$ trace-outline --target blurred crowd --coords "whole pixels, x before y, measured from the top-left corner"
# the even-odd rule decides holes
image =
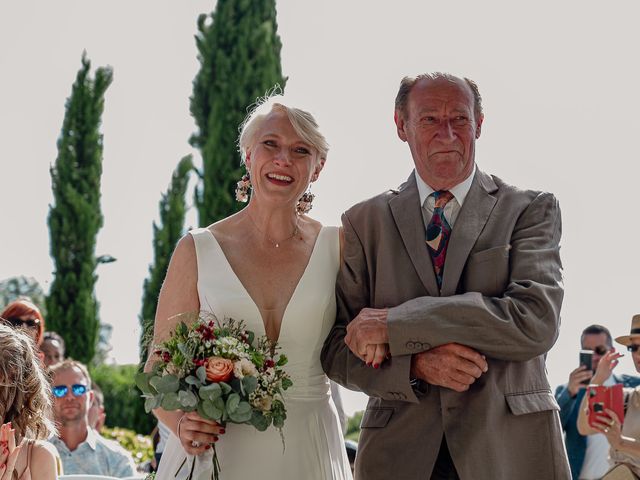
[[[38,307],[25,298],[10,303],[0,314],[0,422],[0,478],[55,480],[59,474],[81,474],[104,475],[120,478],[134,477],[138,473],[131,454],[114,441],[100,435],[106,417],[103,394],[98,385],[93,382],[86,366],[77,361],[65,358],[65,341],[58,333],[46,330],[45,320]],[[619,349],[626,349],[632,356],[636,370],[640,372],[640,314],[632,318],[630,333],[614,338],[608,328],[602,325],[588,325],[580,336],[580,365],[571,371],[567,383],[557,387],[555,394],[558,403],[573,480],[640,479],[640,377],[615,373],[615,369],[622,354]],[[589,397],[596,386],[611,387],[618,384],[622,385],[623,399],[622,411],[617,411],[608,403],[596,412],[589,406]],[[160,459],[169,430],[160,423],[152,433],[155,457],[145,468],[153,472]],[[344,427],[346,420],[336,387],[333,392]],[[352,464],[355,460],[356,444],[347,440],[346,444]],[[13,470],[13,476],[3,476]]]
[[[111,476],[117,478],[134,478],[137,473],[133,456],[116,442],[105,438],[99,433],[104,425],[106,416],[102,392],[92,380],[87,367],[78,361],[65,358],[65,341],[58,333],[46,330],[45,321],[38,307],[27,299],[20,299],[9,304],[0,314],[0,420],[2,424],[0,435],[0,478],[45,480],[56,479],[60,475],[82,474]]]

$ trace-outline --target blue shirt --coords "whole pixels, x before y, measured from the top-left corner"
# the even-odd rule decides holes
[[[75,450],[70,451],[62,439],[56,436],[49,439],[59,452],[62,462],[64,475],[77,474],[105,475],[120,478],[134,476],[136,468],[131,454],[114,441],[105,439],[92,429],[88,429],[87,438]]]

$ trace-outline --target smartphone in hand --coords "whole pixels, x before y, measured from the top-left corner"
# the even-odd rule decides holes
[[[592,361],[594,352],[591,350],[586,350],[582,349],[584,350],[580,350],[579,359],[579,364],[585,367],[586,370],[592,370]],[[583,384],[587,385],[590,383],[590,379],[580,382]]]
[[[612,386],[589,386],[587,391],[589,411],[588,418],[589,425],[593,427],[597,415],[602,415],[606,408],[615,412],[622,423],[624,419],[623,396],[623,388],[622,384],[617,384]]]

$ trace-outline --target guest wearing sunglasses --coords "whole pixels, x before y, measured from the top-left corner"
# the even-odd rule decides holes
[[[9,304],[0,314],[3,322],[17,329],[22,329],[23,332],[30,336],[36,345],[39,346],[43,336],[45,324],[44,319],[38,307],[31,302],[25,299],[20,299]]]
[[[581,402],[584,396],[586,386],[591,382],[601,360],[607,357],[613,351],[611,334],[607,328],[601,325],[591,325],[582,331],[580,346],[584,350],[591,350],[593,353],[591,370],[581,365],[570,373],[568,383],[560,386],[556,389],[555,395],[561,409],[560,416],[563,429],[565,433],[565,441],[573,480],[589,480],[600,479],[610,467],[608,459],[609,445],[605,436],[600,434],[587,436],[582,435],[578,430],[577,423]],[[627,375],[615,375],[611,373],[603,380],[603,385],[612,385],[620,382],[626,387],[634,387],[640,384],[640,378]]]
[[[135,464],[131,455],[116,442],[105,439],[88,425],[88,410],[94,398],[94,392],[90,389],[91,379],[86,367],[82,363],[71,360],[66,360],[51,367],[52,389],[54,400],[54,413],[60,435],[50,440],[59,451],[62,460],[65,474],[79,474],[106,475],[120,478],[135,475]]]
[[[640,386],[633,388],[625,388],[624,399],[624,421],[612,411],[607,409],[597,416],[597,427],[589,426],[588,417],[588,411],[586,399],[582,400],[577,426],[580,433],[584,435],[604,437],[608,443],[611,469],[602,479],[640,478]],[[615,338],[616,342],[624,346],[631,354],[636,371],[640,372],[640,314],[633,316],[630,334]],[[622,354],[611,350],[602,358],[590,383],[597,385],[607,385],[606,378],[611,378],[613,370],[617,365]]]

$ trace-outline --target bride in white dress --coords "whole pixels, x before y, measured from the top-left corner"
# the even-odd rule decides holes
[[[196,456],[194,480],[211,479],[212,459],[211,444],[215,444],[221,467],[220,480],[273,479],[343,480],[352,478],[336,409],[330,395],[330,384],[320,365],[320,350],[335,318],[334,285],[340,261],[340,243],[338,227],[325,227],[305,214],[305,193],[310,183],[317,179],[325,163],[328,146],[312,116],[307,112],[285,105],[283,97],[277,96],[268,99],[250,113],[242,128],[239,143],[243,161],[250,175],[251,195],[247,208],[206,228],[193,230],[180,241],[173,255],[160,296],[156,318],[154,344],[165,340],[176,325],[172,317],[179,313],[202,310],[212,312],[220,319],[231,318],[245,321],[248,329],[279,343],[289,362],[285,368],[294,383],[284,394],[287,417],[283,430],[285,442],[284,450],[279,432],[274,427],[260,433],[249,425],[227,424],[224,429],[194,413],[170,412],[159,409],[153,413],[173,431],[159,465],[157,480],[186,479]],[[148,366],[156,359],[151,355]]]

